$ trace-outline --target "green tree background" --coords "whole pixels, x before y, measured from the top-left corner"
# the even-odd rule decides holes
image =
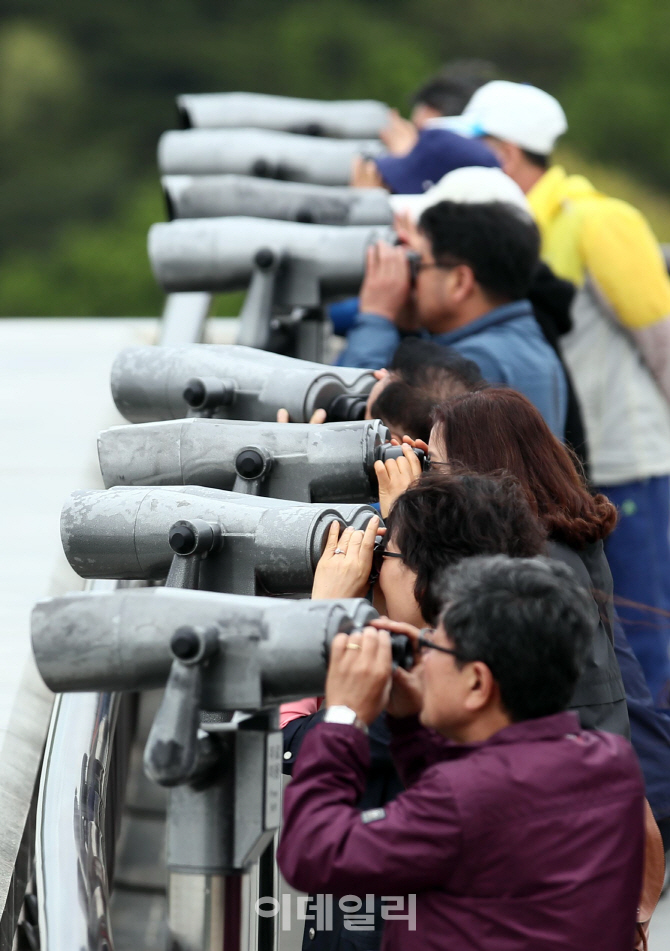
[[[369,97],[382,99],[406,112],[409,94],[441,64],[455,58],[474,57],[492,60],[504,77],[537,83],[558,96],[567,110],[571,128],[560,156],[571,168],[591,174],[596,183],[636,202],[647,212],[661,240],[670,235],[670,126],[665,116],[670,90],[670,63],[666,52],[670,7],[661,0],[400,0],[121,0],[97,4],[87,0],[5,0],[0,30],[0,174],[2,178],[2,227],[0,231],[0,315],[134,315],[159,313],[163,298],[152,278],[146,255],[146,232],[151,222],[165,218],[154,155],[159,133],[176,125],[174,98],[180,92],[246,90],[323,98]]]

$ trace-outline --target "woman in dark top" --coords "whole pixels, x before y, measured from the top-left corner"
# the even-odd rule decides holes
[[[491,388],[460,396],[436,409],[429,447],[432,465],[438,467],[460,465],[481,473],[508,471],[519,480],[531,505],[549,535],[548,554],[571,565],[586,568],[594,597],[600,609],[601,622],[592,657],[582,682],[580,716],[584,726],[625,733],[621,687],[622,672],[632,740],[643,770],[650,804],[661,829],[667,849],[670,844],[670,734],[668,719],[654,709],[651,699],[640,688],[640,669],[629,647],[613,605],[612,578],[602,544],[616,525],[616,510],[604,495],[590,496],[573,456],[554,438],[538,411],[524,396],[512,390]]]

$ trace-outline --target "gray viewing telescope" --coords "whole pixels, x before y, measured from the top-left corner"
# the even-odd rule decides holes
[[[168,131],[161,136],[158,146],[158,164],[161,175],[212,175],[228,173],[325,185],[345,186],[350,183],[353,160],[358,154],[373,158],[386,152],[378,139],[346,139],[323,138],[250,128],[229,129],[190,129],[183,131]]]
[[[360,419],[364,416],[366,398],[375,382],[372,370],[328,366],[234,345],[195,345],[177,348],[143,347],[124,349],[114,361],[111,376],[112,395],[119,412],[130,422],[147,422],[170,419],[180,419],[190,415],[275,422],[278,408],[286,408],[295,423],[308,422],[315,410],[324,408],[332,422]]]
[[[366,249],[380,238],[394,244],[397,237],[391,228],[380,226],[339,227],[248,217],[224,217],[220,218],[187,219],[155,224],[149,229],[148,252],[155,279],[167,291],[228,291],[246,289],[256,270],[274,275],[273,301],[279,305],[316,307],[325,297],[358,292],[364,274]]]
[[[185,94],[177,97],[177,108],[184,127],[213,128],[251,127],[316,136],[339,138],[376,138],[389,121],[389,107],[384,103],[372,100],[326,101],[244,92],[227,92],[229,93]]]
[[[124,589],[111,593],[77,593],[38,602],[32,613],[32,644],[38,668],[47,686],[54,691],[146,690],[166,684],[175,655],[191,661],[207,656],[201,707],[208,710],[254,709],[292,699],[323,694],[330,642],[336,633],[360,628],[378,615],[366,599],[297,601],[165,588]]]
[[[366,503],[377,498],[378,490],[373,463],[398,449],[390,445],[390,431],[378,420],[327,424],[318,426],[207,419],[198,418],[118,427],[103,431],[98,438],[98,453],[105,486],[195,485],[303,502],[338,502]]]
[[[382,188],[360,188],[317,185],[257,178],[230,174],[200,176],[168,175],[161,178],[169,219],[247,216],[325,225],[391,225],[394,219],[388,192]]]
[[[305,504],[194,486],[178,487],[123,487],[75,492],[65,503],[61,517],[61,540],[69,563],[81,577],[134,580],[167,580],[168,585],[242,594],[308,594],[311,588],[316,565],[322,553],[330,524],[336,519],[343,525],[362,529],[376,513],[370,506],[353,504]]]

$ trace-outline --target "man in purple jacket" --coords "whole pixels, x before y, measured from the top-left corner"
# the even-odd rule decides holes
[[[451,572],[444,587],[445,608],[436,632],[423,632],[383,619],[358,634],[336,636],[332,646],[325,701],[326,719],[306,737],[285,796],[285,820],[277,859],[287,880],[297,888],[341,897],[356,912],[354,895],[378,895],[388,904],[382,951],[631,951],[643,865],[643,784],[631,746],[619,736],[580,729],[575,714],[564,712],[577,678],[592,622],[587,597],[565,565],[540,559],[510,559],[498,556],[466,559]],[[393,755],[407,791],[383,808],[361,813],[356,806],[364,785],[369,755],[365,729],[386,707]],[[389,631],[407,633],[415,642],[417,662],[412,673],[392,669]],[[360,916],[352,915],[352,928],[365,928]]]

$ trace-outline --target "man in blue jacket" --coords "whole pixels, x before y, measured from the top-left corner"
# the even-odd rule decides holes
[[[498,202],[475,204],[441,202],[422,213],[417,232],[410,237],[415,260],[408,258],[407,249],[380,242],[368,250],[366,274],[361,291],[359,312],[345,348],[338,361],[339,365],[379,368],[387,366],[403,335],[419,334],[454,349],[478,365],[487,383],[507,385],[522,392],[535,404],[558,439],[563,437],[567,399],[566,379],[559,359],[542,334],[526,295],[538,264],[539,236],[535,226],[509,205]]]

